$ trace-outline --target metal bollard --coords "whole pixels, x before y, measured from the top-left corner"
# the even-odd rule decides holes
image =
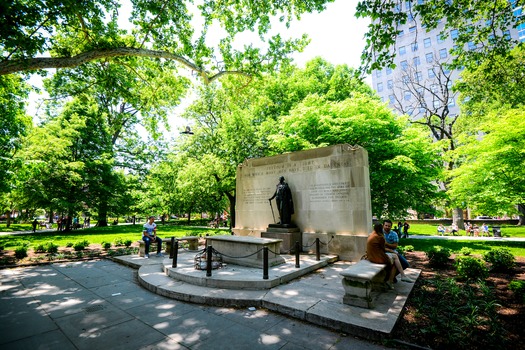
[[[173,251],[174,253],[174,244],[175,238],[173,235],[171,238],[171,247],[170,251],[169,258],[172,259],[174,254]]]
[[[267,280],[269,278],[268,273],[268,267],[269,263],[268,258],[268,247],[263,247],[263,279]]]
[[[207,259],[206,271],[206,275],[207,277],[211,277],[212,275],[212,247],[211,245],[207,247],[206,257]]]
[[[320,239],[318,238],[316,238],[316,243],[315,241],[316,247],[316,261],[320,261]]]
[[[173,260],[172,261],[172,268],[176,268],[177,267],[178,251],[178,246],[179,242],[178,240],[174,240],[174,242],[172,241],[173,242],[172,245]]]
[[[300,249],[300,243],[297,241],[296,240],[295,247],[295,262],[296,260],[295,266],[296,268],[300,268],[300,259],[299,255]]]

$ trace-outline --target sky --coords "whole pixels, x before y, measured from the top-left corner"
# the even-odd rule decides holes
[[[293,22],[288,30],[283,26],[274,28],[284,37],[300,37],[304,32],[312,40],[302,53],[293,54],[294,62],[301,67],[308,61],[318,56],[335,65],[346,64],[354,69],[359,67],[361,53],[365,45],[364,35],[367,29],[368,19],[356,19],[354,14],[357,1],[337,0],[326,5],[326,10],[320,13],[315,12],[302,15],[301,20]],[[184,127],[185,121],[176,116],[182,111],[176,109],[170,119],[172,130],[169,134],[176,136],[178,129]],[[30,97],[31,103],[28,111],[32,116],[36,111],[36,101],[42,97],[33,92]],[[41,87],[39,79],[36,75],[30,82]],[[125,21],[129,18],[123,10],[120,17]]]

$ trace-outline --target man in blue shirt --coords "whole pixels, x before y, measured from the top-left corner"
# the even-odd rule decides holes
[[[387,219],[383,223],[383,229],[384,237],[386,242],[385,245],[386,249],[391,251],[397,253],[402,267],[405,269],[410,266],[406,258],[401,254],[397,250],[398,245],[399,241],[399,238],[396,232],[391,230],[392,226],[392,221]]]
[[[161,252],[162,239],[156,235],[157,226],[154,222],[155,218],[154,216],[150,216],[147,222],[143,226],[142,240],[145,242],[145,254],[144,258],[149,258],[149,248],[151,242],[157,242],[157,257],[162,257],[163,256]]]

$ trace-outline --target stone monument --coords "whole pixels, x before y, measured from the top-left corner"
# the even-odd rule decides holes
[[[233,230],[235,235],[274,238],[283,238],[272,234],[272,226],[276,224],[268,200],[275,192],[275,180],[281,176],[285,178],[288,183],[293,197],[294,213],[291,217],[292,227],[285,228],[288,232],[295,224],[298,228],[295,233],[289,232],[293,237],[290,242],[300,239],[303,250],[311,250],[316,238],[320,238],[323,253],[337,254],[343,260],[358,260],[366,251],[366,242],[372,223],[368,158],[366,150],[362,146],[338,145],[290,153],[264,158],[247,160],[237,168],[236,191],[236,225]],[[289,249],[285,240],[281,246],[281,251]],[[274,227],[274,233],[280,233],[281,227]]]

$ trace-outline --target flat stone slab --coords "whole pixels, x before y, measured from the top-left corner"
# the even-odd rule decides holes
[[[275,239],[246,236],[238,236],[225,235],[221,236],[212,236],[206,237],[206,246],[212,246],[218,253],[222,255],[222,260],[233,264],[263,269],[263,249],[268,247],[268,262],[269,266],[274,266],[285,263],[285,259],[280,254],[280,249],[281,239]]]

